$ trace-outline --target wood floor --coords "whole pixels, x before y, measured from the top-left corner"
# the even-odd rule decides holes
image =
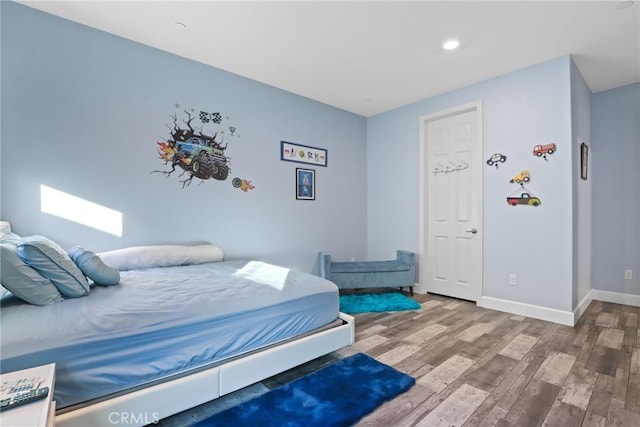
[[[574,328],[567,326],[480,308],[473,303],[432,295],[415,295],[422,306],[420,311],[356,315],[356,341],[354,345],[209,403],[161,421],[163,427],[189,425],[214,413],[256,396],[343,357],[359,352],[365,353],[416,378],[416,385],[407,392],[382,406],[359,422],[359,426],[613,426],[640,426],[640,355],[639,308],[593,301]]]

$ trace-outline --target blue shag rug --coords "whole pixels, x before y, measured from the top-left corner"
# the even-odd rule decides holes
[[[340,296],[340,311],[350,314],[354,314],[370,312],[385,312],[390,311],[413,310],[420,309],[421,305],[413,299],[409,298],[402,294],[397,292],[392,292],[388,293],[351,294]]]
[[[385,402],[406,391],[414,385],[416,379],[361,353],[348,357],[268,392],[256,398],[221,412],[196,424],[196,426],[270,427],[350,426]]]

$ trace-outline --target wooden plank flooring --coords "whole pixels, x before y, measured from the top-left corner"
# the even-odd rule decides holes
[[[481,308],[472,303],[434,295],[416,295],[415,299],[421,303],[422,310],[390,313],[372,313],[356,315],[356,341],[354,345],[209,403],[161,421],[160,426],[186,426],[228,407],[249,399],[346,356],[362,352],[415,377],[416,385],[409,391],[382,406],[359,422],[361,426],[640,426],[640,331],[638,327],[640,308],[593,301],[575,327],[571,327]]]

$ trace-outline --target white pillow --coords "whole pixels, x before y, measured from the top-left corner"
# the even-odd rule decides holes
[[[0,237],[1,237],[8,233],[11,233],[11,230],[10,223],[6,221],[0,221]]]
[[[198,264],[223,261],[224,255],[222,249],[214,245],[208,244],[187,246],[179,245],[149,246],[132,247],[110,251],[98,254],[103,262],[118,270],[123,271],[137,269]]]

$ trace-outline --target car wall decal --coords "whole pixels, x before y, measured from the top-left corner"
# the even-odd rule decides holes
[[[536,196],[534,196],[532,192],[524,187],[524,182],[529,182],[530,176],[528,171],[522,171],[517,175],[509,182],[514,183],[520,183],[520,188],[515,191],[506,198],[507,203],[511,206],[525,205],[526,206],[538,206],[541,204],[541,200]]]
[[[548,143],[550,144],[538,145],[534,146],[533,150],[532,151],[533,155],[539,157],[543,157],[545,161],[548,161],[547,156],[552,154],[557,151],[557,147],[555,143]]]
[[[541,204],[541,200],[537,197],[528,192],[522,192],[520,189],[506,198],[509,205],[514,206],[521,205],[534,206],[538,206]]]
[[[536,196],[534,196],[532,192],[524,187],[524,183],[528,183],[531,179],[531,173],[527,170],[522,170],[508,182],[519,184],[520,188],[515,191],[506,198],[507,203],[511,206],[525,205],[526,206],[538,206],[541,204],[541,200]]]
[[[460,160],[455,163],[453,161],[449,161],[445,164],[439,163],[433,168],[433,174],[444,173],[448,173],[465,170],[465,169],[469,168],[469,164],[465,160]]]
[[[496,169],[499,169],[499,163],[504,163],[507,159],[507,157],[503,154],[499,153],[495,153],[486,161],[487,165],[496,167]]]
[[[517,183],[521,185],[522,186],[524,182],[529,182],[531,177],[530,176],[530,172],[527,170],[522,170],[509,181],[511,183]]]
[[[171,170],[155,170],[151,173],[161,173],[168,177],[179,168],[181,170],[180,177],[187,176],[180,180],[183,189],[191,184],[194,178],[200,179],[201,183],[210,179],[221,181],[227,180],[231,171],[231,159],[226,153],[230,143],[223,142],[227,129],[231,139],[240,137],[237,128],[231,124],[229,116],[224,116],[219,112],[210,113],[201,109],[198,113],[194,108],[188,109],[181,109],[180,104],[176,103],[171,125],[166,125],[169,129],[169,137],[156,142],[157,154],[164,164],[170,166]],[[233,178],[232,186],[246,192],[255,188],[248,179],[241,178]],[[197,124],[192,123],[197,119]]]

